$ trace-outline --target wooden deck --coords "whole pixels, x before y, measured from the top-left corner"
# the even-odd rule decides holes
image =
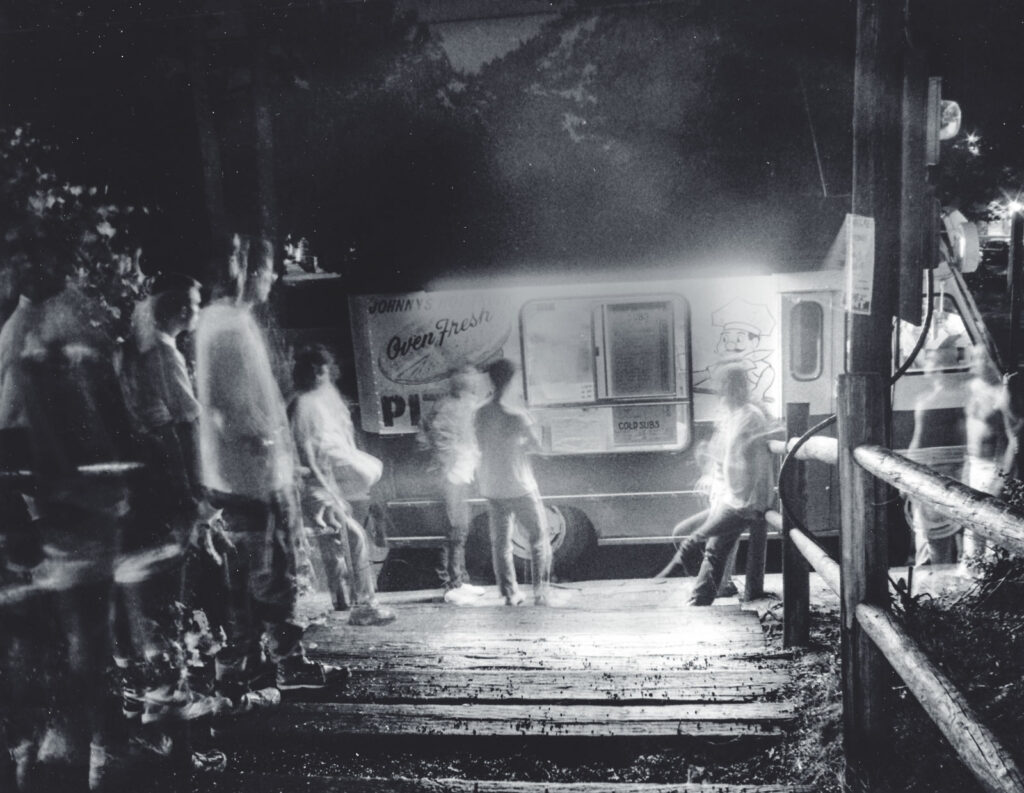
[[[240,719],[236,729],[276,741],[303,743],[335,735],[446,736],[703,737],[776,736],[794,719],[794,708],[780,694],[787,681],[786,655],[769,648],[756,615],[734,604],[695,609],[685,605],[691,585],[683,579],[580,582],[555,589],[553,607],[505,607],[493,587],[471,607],[444,604],[438,590],[381,596],[398,614],[397,622],[381,627],[350,627],[345,613],[332,614],[306,632],[310,656],[353,670],[348,686],[310,693],[290,692],[281,707],[261,717]]]

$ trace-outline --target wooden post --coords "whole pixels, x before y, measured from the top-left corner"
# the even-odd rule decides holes
[[[884,437],[889,389],[886,378],[876,374],[846,374],[839,377],[838,409],[839,457],[842,517],[841,530],[841,636],[844,713],[844,746],[846,757],[847,782],[852,789],[876,789],[879,773],[885,769],[887,721],[883,712],[884,694],[889,688],[889,671],[883,656],[856,621],[856,607],[863,603],[887,608],[888,569],[886,519],[889,487],[857,465],[852,452],[860,445],[877,442]]]
[[[783,605],[784,609],[783,632],[783,647],[806,646],[809,638],[809,568],[802,554],[793,544],[789,532],[795,525],[788,513],[783,510]],[[792,473],[788,480],[780,483],[789,497],[788,508],[793,511],[805,502],[804,463],[794,459],[790,463]],[[809,426],[809,405],[805,403],[791,403],[786,405],[786,422],[787,438],[802,436]],[[803,518],[805,511],[800,509],[799,517]]]

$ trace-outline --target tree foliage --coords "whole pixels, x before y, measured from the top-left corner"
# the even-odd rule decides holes
[[[49,167],[54,155],[53,147],[36,138],[28,127],[0,127],[0,213],[6,220],[3,241],[2,268],[9,279],[24,264],[33,265],[32,255],[41,245],[52,246],[68,259],[60,262],[77,285],[98,300],[103,309],[112,332],[122,336],[127,333],[134,304],[144,293],[146,280],[139,267],[139,233],[148,213],[147,209],[114,202],[107,189],[74,184],[64,180]]]

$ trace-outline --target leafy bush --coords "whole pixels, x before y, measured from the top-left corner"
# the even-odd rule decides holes
[[[38,244],[54,244],[70,256],[67,267],[72,280],[86,293],[96,298],[111,320],[110,326],[117,336],[124,337],[129,328],[132,309],[136,301],[145,294],[146,280],[139,266],[141,232],[148,220],[148,209],[114,202],[106,187],[76,185],[63,180],[49,167],[55,152],[54,148],[36,137],[28,126],[0,126],[0,216],[5,217],[0,262],[8,278],[24,263],[32,264],[30,250]]]

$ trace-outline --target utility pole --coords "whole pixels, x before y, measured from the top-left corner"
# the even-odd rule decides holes
[[[855,313],[852,304],[847,317],[847,373],[839,380],[839,440],[842,507],[841,545],[842,567],[841,628],[846,773],[851,789],[880,789],[880,777],[886,766],[887,720],[883,709],[890,671],[880,651],[858,626],[854,611],[859,602],[887,607],[889,488],[855,464],[852,450],[867,443],[887,444],[892,411],[890,390],[892,322],[897,311],[898,271],[901,249],[901,153],[903,145],[902,97],[904,64],[903,5],[889,0],[857,0],[853,128],[854,134],[853,215],[868,219],[860,228],[874,228],[873,243],[861,241],[874,254],[870,299],[865,313]]]

